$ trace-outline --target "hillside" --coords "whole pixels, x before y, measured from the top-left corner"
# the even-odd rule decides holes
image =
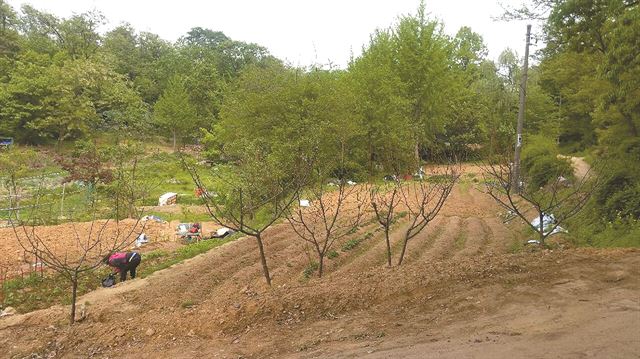
[[[502,224],[495,203],[467,183],[456,187],[440,216],[409,244],[409,256],[402,267],[385,268],[383,235],[370,223],[351,237],[363,239],[350,251],[337,246],[338,256],[328,261],[325,278],[305,278],[303,273],[309,262],[302,245],[286,223],[272,227],[265,237],[266,250],[273,277],[273,288],[264,285],[254,239],[245,237],[153,275],[89,293],[79,300],[87,317],[72,328],[67,325],[67,307],[58,307],[0,319],[0,350],[9,357],[23,357],[35,354],[45,357],[210,357],[367,357],[376,358],[409,357],[487,358],[500,357],[638,357],[640,350],[637,329],[640,325],[640,251],[629,249],[565,249],[511,252],[522,235],[517,223]],[[396,235],[404,224],[397,225]]]

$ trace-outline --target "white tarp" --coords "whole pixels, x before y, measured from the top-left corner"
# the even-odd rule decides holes
[[[299,201],[299,205],[302,207],[309,207],[310,205],[310,201],[306,199],[302,199]]]
[[[543,234],[546,235],[551,231],[551,234],[561,233],[562,232],[567,233],[565,232],[569,232],[563,228],[559,226],[553,228],[556,222],[555,218],[552,213],[548,215],[543,213],[542,219],[543,223]],[[529,223],[533,226],[539,231],[540,225],[540,217],[536,217]]]
[[[169,192],[165,193],[159,197],[159,200],[158,205],[160,206],[164,206],[170,204],[175,204],[175,200],[177,196],[177,193]]]
[[[233,233],[234,232],[230,229],[226,227],[223,227],[216,230],[216,235],[221,237],[231,233]]]
[[[135,247],[139,248],[140,247],[145,244],[149,242],[148,238],[145,233],[141,233],[137,238],[135,242]]]

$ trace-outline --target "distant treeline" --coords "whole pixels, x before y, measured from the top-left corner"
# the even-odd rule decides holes
[[[101,14],[91,12],[60,18],[26,5],[18,11],[0,0],[0,136],[13,136],[21,144],[50,144],[108,134],[117,139],[161,134],[176,145],[203,142],[210,160],[232,162],[251,156],[284,164],[313,159],[339,173],[401,173],[415,170],[418,160],[447,157],[461,159],[512,152],[522,59],[512,50],[506,49],[495,62],[487,59],[487,49],[481,36],[464,26],[453,37],[444,33],[442,22],[428,17],[422,4],[414,15],[401,17],[390,27],[375,31],[359,56],[353,58],[345,70],[326,66],[295,68],[270,55],[263,46],[232,40],[221,32],[195,27],[173,44],[152,33],[138,32],[126,23],[100,35],[96,30],[105,20]],[[529,72],[525,128],[525,146],[545,148],[547,158],[559,151],[606,159],[611,177],[596,197],[597,215],[608,221],[618,218],[637,220],[640,215],[640,55],[640,11],[637,1],[623,0],[596,2],[586,0],[553,2],[532,0],[529,5],[547,17],[542,35],[546,43]],[[526,7],[504,15],[519,18],[536,15]],[[535,134],[541,143],[528,141]]]

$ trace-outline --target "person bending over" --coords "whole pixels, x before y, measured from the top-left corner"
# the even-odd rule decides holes
[[[127,272],[130,272],[131,279],[134,279],[136,275],[136,269],[141,261],[141,257],[139,253],[135,252],[115,252],[106,256],[103,260],[103,262],[113,268],[116,273],[120,273],[120,282],[125,281],[127,276]]]

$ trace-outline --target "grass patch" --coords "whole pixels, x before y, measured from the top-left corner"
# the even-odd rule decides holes
[[[319,264],[317,262],[313,261],[304,269],[303,274],[306,279],[309,279],[315,273],[316,273],[319,268]]]
[[[71,302],[71,283],[67,278],[57,273],[42,276],[40,273],[33,273],[23,278],[17,278],[6,281],[2,283],[2,300],[3,306],[10,306],[15,308],[18,312],[23,313],[45,308],[58,304],[69,305]],[[101,279],[107,275],[108,270],[102,269],[81,277],[78,284],[78,294],[80,295],[95,289],[100,285]]]
[[[342,245],[341,250],[344,252],[351,250],[356,247],[363,241],[371,238],[375,235],[374,234],[373,232],[367,232],[367,233],[360,237],[352,239],[349,240]]]
[[[159,251],[149,252],[154,255],[149,259],[147,255],[143,254],[142,258],[145,265],[140,271],[140,277],[144,278],[159,270],[165,269],[183,261],[189,259],[234,240],[240,237],[239,232],[221,240],[205,240],[189,244],[179,248],[174,252],[163,255],[154,254],[154,252],[163,252]]]
[[[339,254],[336,250],[332,250],[328,252],[327,257],[329,259],[333,259],[339,256]]]
[[[463,249],[465,245],[467,238],[467,234],[465,230],[459,232],[454,241],[454,250],[459,251]]]
[[[518,236],[514,235],[512,240],[508,247],[508,252],[513,254],[521,252],[524,248],[524,243],[522,239]]]

